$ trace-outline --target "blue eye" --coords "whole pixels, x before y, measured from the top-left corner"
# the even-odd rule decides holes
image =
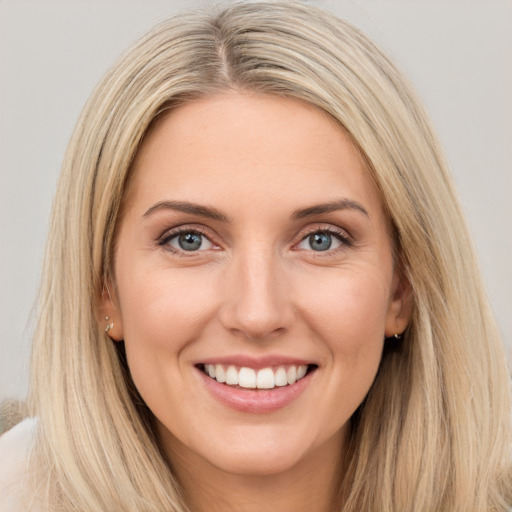
[[[181,249],[188,251],[194,251],[200,249],[202,242],[202,236],[196,233],[186,233],[178,236],[177,238],[178,244]]]
[[[345,244],[349,245],[342,237],[342,236],[334,233],[332,234],[327,231],[317,231],[307,236],[299,243],[298,248],[302,250],[311,250],[317,252],[321,252],[336,249]]]
[[[192,252],[210,249],[214,246],[203,234],[195,231],[183,231],[170,236],[164,241],[164,244],[168,245],[177,250]]]
[[[311,248],[316,251],[323,251],[327,250],[331,247],[332,243],[332,236],[326,233],[314,233],[308,237],[308,241]]]

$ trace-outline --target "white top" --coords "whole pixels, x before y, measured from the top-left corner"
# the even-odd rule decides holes
[[[24,500],[31,497],[24,489],[24,481],[28,474],[28,458],[34,439],[37,420],[29,417],[4,434],[0,438],[0,512],[25,512],[28,510],[23,505]]]

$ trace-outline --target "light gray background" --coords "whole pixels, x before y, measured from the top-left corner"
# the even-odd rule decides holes
[[[0,398],[23,398],[26,392],[32,323],[30,312],[35,298],[48,217],[61,160],[75,121],[93,87],[122,50],[156,22],[183,8],[213,3],[207,1],[101,0],[0,0]],[[413,80],[428,107],[447,153],[478,249],[490,297],[508,348],[512,345],[512,0],[349,0],[339,1],[311,1],[349,19],[368,33],[396,59]]]

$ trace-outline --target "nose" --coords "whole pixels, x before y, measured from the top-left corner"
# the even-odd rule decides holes
[[[290,286],[279,257],[268,251],[255,251],[248,250],[245,254],[234,257],[224,278],[224,298],[219,314],[222,325],[233,334],[251,340],[266,340],[282,334],[290,328],[294,321],[294,312],[290,296]]]

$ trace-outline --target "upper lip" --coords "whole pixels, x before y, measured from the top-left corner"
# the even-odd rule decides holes
[[[255,369],[259,369],[284,365],[307,365],[316,364],[313,361],[299,358],[293,356],[277,355],[269,355],[256,357],[254,356],[240,354],[238,355],[234,355],[215,357],[210,357],[197,362],[197,365],[206,364],[215,364],[230,365],[238,367],[246,367]]]

